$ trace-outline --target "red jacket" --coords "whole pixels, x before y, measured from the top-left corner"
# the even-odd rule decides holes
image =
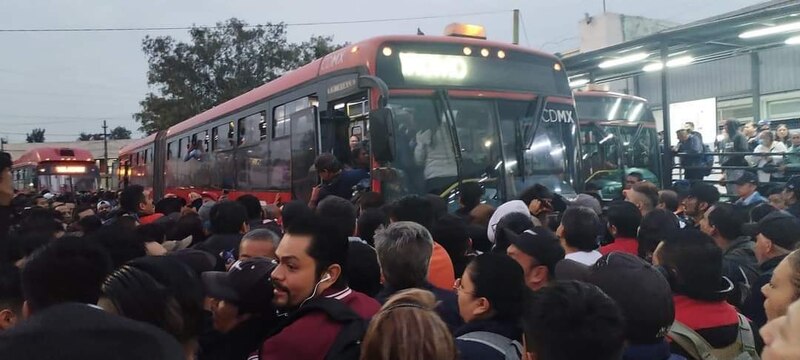
[[[339,332],[341,325],[329,319],[324,312],[312,312],[298,319],[277,334],[269,338],[262,344],[260,360],[283,360],[287,359],[300,360],[323,360],[333,344]],[[343,302],[350,306],[352,310],[367,320],[376,314],[380,308],[380,303],[366,295],[352,290],[348,287],[340,291],[327,290],[323,295],[329,298],[334,298]]]
[[[599,250],[601,254],[605,255],[614,251],[627,253],[638,257],[638,241],[634,238],[616,238],[613,243],[603,246]]]

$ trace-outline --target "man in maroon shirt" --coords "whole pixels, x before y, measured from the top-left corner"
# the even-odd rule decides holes
[[[321,298],[334,299],[348,305],[350,310],[365,320],[370,318],[379,311],[380,305],[376,300],[349,288],[343,275],[348,253],[348,238],[339,234],[335,225],[331,224],[330,220],[312,216],[292,222],[275,252],[279,263],[271,275],[275,289],[273,304],[288,313],[287,321],[278,327],[278,332],[266,339],[261,347],[259,356],[260,360],[283,359],[309,360],[324,359],[335,342],[343,324],[332,319],[325,311],[317,310],[306,311],[303,307],[311,307],[323,301]]]
[[[638,257],[638,242],[636,238],[639,226],[641,222],[642,218],[640,211],[635,205],[629,202],[618,202],[611,205],[608,209],[607,218],[609,231],[614,238],[613,242],[600,248],[600,252],[604,255],[614,251],[625,252]]]

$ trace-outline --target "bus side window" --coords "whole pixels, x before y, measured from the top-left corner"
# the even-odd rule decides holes
[[[242,146],[243,144],[248,143],[246,136],[247,136],[247,119],[249,118],[242,118],[238,120],[238,137],[237,144],[238,146]]]
[[[290,134],[290,120],[288,114],[286,114],[286,105],[282,105],[275,108],[273,112],[273,138],[278,138],[286,136]]]
[[[143,158],[142,156],[143,164],[147,164],[148,162],[148,154],[149,152],[146,148],[143,153]]]
[[[211,151],[216,150],[219,148],[218,141],[219,141],[218,134],[218,130],[216,127],[212,128],[211,141]]]
[[[185,140],[182,138],[178,140],[178,144],[177,155],[178,158],[182,158],[183,152],[184,154]]]
[[[259,121],[258,125],[260,136],[260,140],[265,140],[267,137],[267,120],[266,113],[267,112],[263,111],[258,114],[259,116]]]
[[[225,150],[229,149],[233,147],[233,130],[234,126],[233,122],[229,122],[214,128],[215,136],[214,135],[215,147],[214,145],[215,150]]]
[[[201,139],[203,143],[203,147],[202,147],[204,152],[208,152],[209,150],[209,137],[208,130],[204,130],[204,131],[198,134]]]
[[[175,149],[175,142],[173,141],[171,142],[169,142],[167,148],[167,160],[172,159]]]

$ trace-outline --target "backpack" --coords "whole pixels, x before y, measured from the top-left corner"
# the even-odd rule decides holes
[[[717,349],[712,347],[707,341],[694,331],[685,325],[677,321],[674,322],[669,332],[669,337],[690,355],[691,359],[704,360],[761,360],[756,350],[754,336],[748,320],[742,315],[738,313],[739,323],[739,337],[734,343],[726,347]]]
[[[504,354],[506,360],[520,360],[522,356],[523,350],[522,346],[518,341],[510,339],[501,335],[494,333],[482,331],[478,331],[465,334],[458,337],[457,340],[467,341],[479,343],[488,346],[502,354]]]
[[[317,311],[325,312],[331,319],[343,325],[325,357],[325,360],[359,360],[361,351],[361,343],[367,329],[368,322],[355,312],[346,304],[338,300],[323,297],[311,300],[289,316],[281,325],[271,332],[270,336],[278,333],[284,328],[296,320],[309,313]],[[259,359],[261,350],[259,347]]]

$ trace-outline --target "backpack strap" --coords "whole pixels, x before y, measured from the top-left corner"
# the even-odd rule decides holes
[[[746,352],[755,360],[761,359],[760,358],[756,349],[754,337],[752,329],[749,321],[746,317],[741,314],[738,314],[739,322],[739,328],[740,342],[742,343],[743,349]]]
[[[517,341],[495,333],[483,331],[475,331],[477,332],[472,332],[462,335],[457,338],[459,340],[479,343],[490,347],[500,353],[506,356],[507,359],[520,359],[522,354],[522,345]],[[508,351],[514,351],[516,354],[509,354]]]
[[[712,353],[713,347],[703,338],[693,330],[680,322],[676,320],[671,327],[668,336],[695,359],[710,360],[718,360]]]

